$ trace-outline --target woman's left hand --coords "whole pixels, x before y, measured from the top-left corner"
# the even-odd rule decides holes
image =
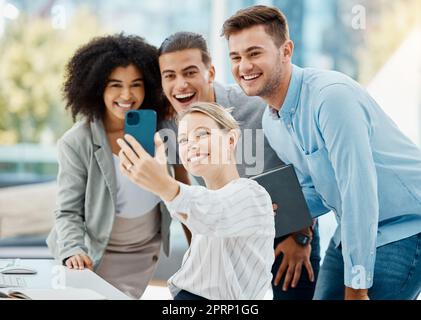
[[[121,148],[119,155],[121,172],[128,177],[132,181],[143,188],[160,196],[163,200],[168,201],[172,200],[179,193],[179,185],[174,179],[169,176],[166,163],[165,146],[158,132],[156,133],[154,138],[156,147],[155,158],[148,154],[141,145],[130,135],[124,135],[125,141],[122,139],[118,139],[117,142]]]

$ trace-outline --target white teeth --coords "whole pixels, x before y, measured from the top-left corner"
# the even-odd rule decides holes
[[[199,155],[194,157],[193,157],[188,160],[191,162],[196,162],[201,160],[202,159],[206,158],[208,155]]]
[[[249,75],[245,75],[242,77],[246,80],[251,80],[256,78],[259,77],[259,74],[253,74]]]
[[[195,93],[185,93],[187,94],[182,94],[176,95],[174,96],[178,99],[183,99],[192,97]]]
[[[117,105],[122,108],[129,108],[133,105],[130,103],[129,104],[119,103],[117,101]]]

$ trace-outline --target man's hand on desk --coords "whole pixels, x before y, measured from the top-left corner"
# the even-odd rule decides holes
[[[73,269],[82,269],[87,268],[92,271],[93,271],[93,263],[89,256],[88,256],[84,254],[77,254],[75,255],[70,257],[65,260],[65,264],[68,268]]]

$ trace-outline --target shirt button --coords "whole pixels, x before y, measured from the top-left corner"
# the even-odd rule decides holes
[[[295,113],[295,108],[291,109],[291,112],[294,113]]]
[[[291,124],[289,124],[286,126],[290,129],[291,128]]]

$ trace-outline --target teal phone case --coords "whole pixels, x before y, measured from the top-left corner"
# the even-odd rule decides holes
[[[157,116],[155,110],[145,109],[139,110],[131,110],[126,113],[125,122],[125,133],[132,135],[152,157],[155,155],[154,135],[156,131],[157,125]]]

